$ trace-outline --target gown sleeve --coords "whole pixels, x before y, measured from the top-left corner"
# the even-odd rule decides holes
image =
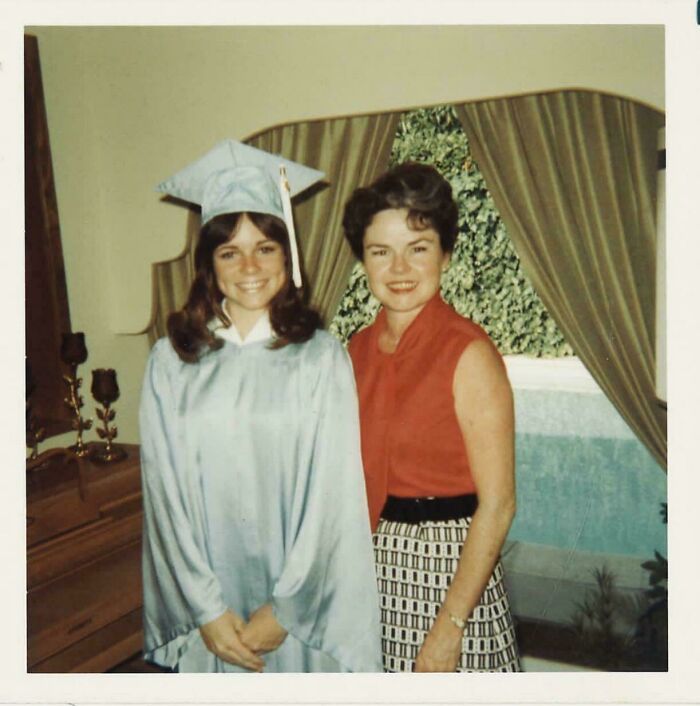
[[[346,670],[356,672],[382,672],[378,599],[371,536],[361,460],[357,396],[351,365],[347,354],[340,344],[328,336],[322,358],[318,366],[312,399],[310,458],[306,468],[299,468],[288,520],[288,534],[293,540],[285,558],[283,570],[273,589],[272,608],[280,624],[302,642],[331,656]]]
[[[139,415],[141,442],[141,466],[144,510],[143,569],[145,658],[171,668],[177,664],[181,647],[190,632],[223,614],[227,608],[223,600],[221,588],[207,558],[198,479],[193,477],[194,470],[188,469],[180,444],[179,415],[172,382],[178,365],[182,365],[165,338],[154,346],[148,361],[142,392]]]

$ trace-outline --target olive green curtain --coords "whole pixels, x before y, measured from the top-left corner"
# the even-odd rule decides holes
[[[247,143],[325,172],[328,186],[314,187],[294,201],[295,224],[305,272],[311,284],[311,301],[327,322],[332,318],[345,289],[353,263],[353,256],[343,237],[341,224],[344,205],[354,188],[368,183],[386,169],[400,113],[330,119],[299,123],[273,128],[251,138]],[[183,306],[194,272],[193,254],[200,222],[198,213],[190,212],[187,224],[188,237],[186,250],[179,258],[153,265],[153,300],[151,321],[147,329],[151,343],[166,334],[167,314]]]
[[[586,91],[566,91],[470,103],[456,106],[473,153],[530,280],[574,350],[627,423],[665,470],[667,453],[666,413],[656,401],[654,384],[657,132],[664,122],[663,114],[629,100]]]
[[[183,253],[174,259],[152,264],[152,310],[150,323],[146,329],[151,346],[159,338],[166,335],[167,331],[166,326],[169,313],[178,309],[184,305],[188,291],[194,275],[194,249],[200,227],[201,219],[198,211],[188,211],[186,243]]]
[[[343,236],[342,219],[344,206],[351,193],[357,186],[366,185],[386,169],[395,135],[400,113],[339,118],[292,124],[271,129],[249,140],[249,144],[323,171],[329,186],[310,194],[295,204],[295,220],[304,268],[311,284],[311,302],[322,314],[326,323],[330,322],[344,293],[353,263],[353,255]]]

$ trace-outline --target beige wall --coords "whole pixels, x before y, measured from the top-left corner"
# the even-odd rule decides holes
[[[73,328],[85,331],[91,356],[81,372],[87,379],[93,367],[116,367],[123,393],[117,407],[121,441],[138,441],[136,413],[140,383],[148,348],[144,335],[124,335],[142,330],[150,319],[150,263],[176,256],[184,245],[185,211],[160,201],[152,186],[225,137],[242,138],[275,124],[317,117],[370,112],[564,87],[593,88],[635,98],[659,108],[664,106],[664,61],[663,28],[654,26],[591,26],[289,27],[28,28],[39,40]]]

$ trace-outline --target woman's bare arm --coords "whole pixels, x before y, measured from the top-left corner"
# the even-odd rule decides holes
[[[515,513],[514,446],[514,416],[512,392],[505,369],[497,352],[487,341],[476,341],[465,349],[456,368],[453,385],[456,414],[468,454],[473,479],[477,490],[479,505],[473,517],[456,572],[439,613],[417,657],[415,671],[454,671],[461,651],[462,630],[450,619],[450,615],[465,621],[479,602],[495,566]]]

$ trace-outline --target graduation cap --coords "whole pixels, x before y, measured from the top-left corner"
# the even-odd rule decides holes
[[[298,250],[292,214],[291,198],[325,177],[324,173],[289,160],[228,138],[216,146],[197,160],[156,186],[156,190],[201,206],[203,225],[220,214],[238,212],[258,212],[277,216],[285,222],[289,234],[292,265],[292,276],[295,287],[301,287],[301,274]]]

